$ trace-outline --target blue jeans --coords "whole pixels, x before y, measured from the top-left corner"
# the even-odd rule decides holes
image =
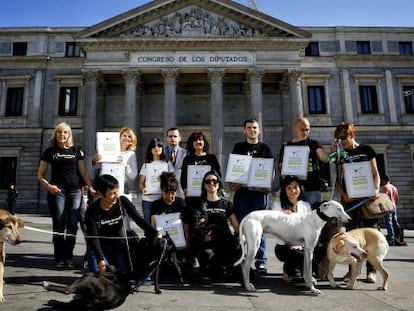
[[[243,188],[236,191],[234,196],[233,203],[236,215],[239,221],[239,222],[248,214],[253,211],[258,210],[263,210],[267,208],[268,202],[268,194],[263,193],[258,191],[250,190]],[[256,255],[256,261],[255,263],[256,267],[261,264],[267,264],[267,258],[265,254],[266,246],[266,238],[262,235],[259,249]]]
[[[151,201],[144,201],[143,199],[142,204],[142,208],[143,216],[144,220],[151,224],[151,214],[153,202]]]
[[[104,254],[104,259],[107,266],[112,265],[116,267],[117,272],[123,273],[127,273],[131,271],[130,266],[128,255],[126,251],[126,247],[122,243],[116,242],[111,242],[107,243],[101,243],[101,248]],[[86,253],[86,259],[88,264],[88,268],[90,272],[97,273],[99,272],[97,258],[89,245],[88,245]]]
[[[396,239],[394,230],[395,226],[397,229],[399,226],[397,218],[396,208],[390,213],[386,214],[383,218],[387,231],[387,240],[390,244],[391,243]]]
[[[307,202],[311,205],[316,202],[322,202],[322,195],[320,191],[305,191],[304,193],[303,200]]]
[[[55,194],[48,193],[47,198],[50,213],[52,217],[53,229],[54,258],[56,262],[64,260],[73,260],[73,252],[76,241],[76,236],[80,214],[80,208],[82,201],[81,189],[67,190],[62,189],[61,193]]]

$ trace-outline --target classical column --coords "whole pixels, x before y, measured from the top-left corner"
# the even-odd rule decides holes
[[[83,140],[82,145],[86,155],[85,158],[85,163],[88,169],[90,176],[93,176],[92,158],[95,151],[96,135],[96,117],[97,95],[98,84],[101,77],[100,72],[96,70],[91,71],[84,71],[83,74],[85,81],[85,92],[84,111],[82,117]]]
[[[41,95],[43,87],[44,82],[43,81],[43,75],[44,77],[43,71],[39,70],[38,69],[35,73],[35,83],[34,87],[33,106],[33,110],[31,123],[35,126],[40,127],[41,111],[40,113],[41,107]]]
[[[125,94],[124,111],[125,121],[124,125],[132,129],[136,132],[137,126],[137,82],[139,82],[141,75],[140,71],[132,70],[124,70],[123,74],[125,82]]]
[[[393,79],[391,70],[387,69],[385,71],[386,80],[387,94],[387,95],[389,111],[391,124],[397,124],[398,122],[397,116],[396,105],[394,98]]]
[[[349,73],[348,69],[344,68],[342,68],[342,75],[344,98],[344,102],[345,120],[353,120],[353,109],[351,92],[350,83]]]
[[[250,68],[247,73],[247,79],[249,82],[250,86],[251,112],[251,116],[257,118],[259,122],[260,128],[262,128],[263,103],[262,86],[262,79],[265,73],[265,69],[254,68]],[[263,139],[263,133],[262,136]]]
[[[223,150],[224,122],[223,109],[223,79],[225,72],[225,68],[208,68],[208,77],[210,81],[211,85],[211,152],[216,155],[220,165],[222,168]]]
[[[279,89],[281,94],[282,114],[282,123],[283,127],[282,136],[283,134],[282,140],[285,141],[291,139],[291,130],[293,125],[292,114],[292,110],[290,98],[290,76],[288,72],[283,74],[282,80],[279,83]]]
[[[164,79],[164,132],[169,128],[176,125],[176,83],[179,73],[177,68],[170,68],[166,69],[163,69],[161,72]]]
[[[300,116],[303,116],[304,112],[303,108],[302,89],[301,76],[302,72],[295,70],[293,70],[289,72],[290,84],[291,95],[292,103],[291,102],[292,108],[292,114],[291,119],[295,119]]]

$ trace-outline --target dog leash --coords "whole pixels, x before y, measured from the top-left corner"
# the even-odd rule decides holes
[[[367,198],[357,203],[353,206],[350,208],[344,211],[348,213],[349,212],[355,209],[360,207],[371,200],[370,198]]]
[[[52,235],[59,235],[64,236],[77,237],[77,234],[73,234],[56,232],[48,230],[41,229],[25,225],[24,228],[30,231],[38,232],[47,234]],[[86,238],[90,238],[109,239],[114,240],[125,239],[125,237],[112,237],[102,236],[96,235],[98,236],[86,235],[82,235]],[[135,237],[126,237],[129,239],[133,239]]]

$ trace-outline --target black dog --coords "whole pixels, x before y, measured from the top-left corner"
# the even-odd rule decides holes
[[[177,250],[171,238],[167,233],[163,238],[153,237],[146,237],[139,239],[132,230],[128,235],[129,246],[132,264],[132,278],[136,283],[133,289],[134,292],[138,292],[139,288],[148,276],[153,276],[154,282],[154,291],[157,295],[161,293],[159,282],[160,275],[160,271],[168,265],[172,265],[177,273],[180,285],[184,285],[181,269],[178,263],[177,254]]]
[[[81,277],[68,286],[56,285],[52,285],[44,282],[44,288],[50,291],[57,291],[68,295],[74,293],[76,294],[70,302],[63,302],[55,300],[49,300],[47,305],[57,308],[67,310],[107,310],[115,308],[123,304],[129,294],[130,294],[131,288],[129,276],[112,271],[108,271],[103,274],[96,275],[92,274],[86,274]]]

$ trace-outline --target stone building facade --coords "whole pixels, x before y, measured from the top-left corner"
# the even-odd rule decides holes
[[[5,204],[6,186],[13,179],[21,190],[18,205],[21,212],[47,212],[44,191],[35,179],[40,154],[48,145],[48,140],[55,125],[62,121],[68,122],[74,131],[75,141],[86,150],[88,164],[94,151],[96,131],[116,131],[124,125],[135,129],[139,138],[138,161],[142,160],[148,141],[154,137],[164,138],[166,129],[173,125],[180,128],[184,141],[195,128],[203,131],[210,139],[212,152],[218,156],[224,172],[229,154],[234,143],[243,139],[242,124],[246,118],[253,116],[259,119],[263,129],[262,139],[270,146],[276,158],[282,143],[292,137],[292,122],[299,114],[308,117],[312,125],[311,135],[328,149],[333,139],[334,128],[342,121],[349,120],[357,125],[357,141],[371,144],[377,152],[380,171],[388,173],[400,191],[399,218],[406,227],[414,227],[413,187],[414,179],[414,94],[414,63],[413,48],[414,28],[370,27],[297,27],[229,0],[157,0],[87,28],[71,27],[43,28],[0,28],[0,126],[1,204]],[[333,178],[334,166],[326,169],[327,178]]]

